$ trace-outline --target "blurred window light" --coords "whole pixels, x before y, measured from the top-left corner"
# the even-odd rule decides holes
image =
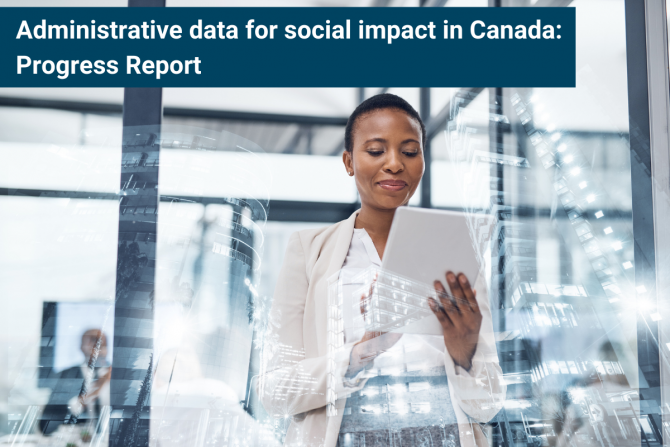
[[[605,214],[601,211],[597,211],[595,214],[595,217],[598,219],[602,218],[604,215]]]
[[[410,382],[409,385],[409,392],[412,393],[425,390],[430,389],[430,383],[428,382]]]
[[[524,400],[506,400],[503,406],[507,409],[523,409],[531,407],[533,405],[529,402]]]
[[[412,413],[425,414],[429,413],[431,409],[431,406],[429,402],[421,402],[417,403],[412,403],[410,404],[411,410]]]
[[[608,227],[603,230],[605,234],[611,234],[613,231],[614,230],[610,227]]]

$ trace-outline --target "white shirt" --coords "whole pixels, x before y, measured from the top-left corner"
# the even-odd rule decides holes
[[[372,240],[365,229],[360,229],[354,228],[352,239],[348,252],[340,272],[340,279],[342,280],[343,302],[343,314],[345,337],[345,343],[355,342],[360,340],[364,336],[365,328],[361,319],[357,318],[360,307],[360,296],[355,296],[354,292],[366,284],[354,282],[353,278],[373,265],[377,268],[381,269],[381,260]]]

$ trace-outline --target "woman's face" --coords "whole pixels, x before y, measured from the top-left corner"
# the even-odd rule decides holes
[[[343,160],[348,172],[353,172],[362,204],[380,209],[395,209],[407,203],[415,192],[424,171],[424,160],[423,156],[420,125],[405,112],[394,109],[380,109],[359,117],[356,122],[353,131],[352,153],[344,151]]]

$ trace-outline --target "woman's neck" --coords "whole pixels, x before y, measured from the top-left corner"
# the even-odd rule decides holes
[[[364,228],[372,240],[379,254],[380,258],[382,258],[390,230],[393,217],[395,213],[395,209],[387,210],[374,208],[363,204],[355,222],[355,228]]]

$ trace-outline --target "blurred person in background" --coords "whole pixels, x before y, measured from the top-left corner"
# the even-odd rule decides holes
[[[110,392],[111,366],[107,364],[107,336],[99,329],[90,329],[83,332],[80,348],[86,360],[83,364],[66,369],[58,374],[58,380],[43,411],[40,427],[43,434],[48,435],[54,432],[62,423],[89,423],[98,418],[102,407],[110,403]]]

